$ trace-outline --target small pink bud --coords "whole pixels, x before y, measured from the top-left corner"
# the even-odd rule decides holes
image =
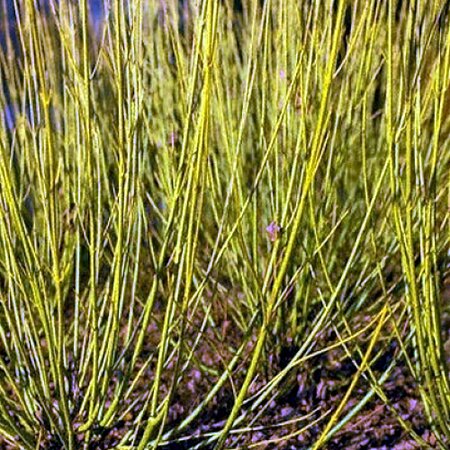
[[[266,231],[268,234],[270,241],[274,242],[279,236],[279,235],[281,231],[281,227],[274,221],[273,221],[266,227]]]

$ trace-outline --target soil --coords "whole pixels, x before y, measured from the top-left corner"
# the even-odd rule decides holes
[[[226,449],[278,449],[301,450],[310,448],[321,434],[329,416],[336,410],[357,370],[358,356],[348,356],[342,348],[337,347],[303,363],[285,379],[276,397],[263,404],[254,412],[247,411],[246,429],[232,434],[226,442]],[[374,350],[378,357],[371,367],[375,376],[379,378],[395,358],[397,363],[382,386],[387,402],[375,394],[354,417],[324,445],[325,450],[405,450],[438,448],[436,437],[427,422],[415,379],[401,355],[399,346],[395,340],[383,345],[381,340]],[[167,421],[167,430],[177,426],[199,403],[211,389],[218,377],[216,370],[220,372],[242,340],[242,333],[233,329],[226,315],[217,313],[216,329],[205,327],[203,338],[195,349],[195,339],[201,323],[195,316],[185,332],[190,348],[194,348],[195,367],[202,367],[202,371],[195,368],[187,369],[176,388]],[[162,443],[161,448],[168,450],[192,449],[207,439],[207,434],[222,429],[233,403],[233,388],[229,382],[216,396],[200,416],[176,438]],[[129,429],[144,405],[148,385],[143,380],[136,388],[136,394],[127,403],[135,405],[111,429],[94,429],[90,450],[112,450]],[[278,354],[265,355],[269,364],[258,374],[257,381],[251,385],[249,395],[257,392],[290,361],[298,349],[288,341]],[[340,416],[339,420],[369,392],[370,381],[363,375],[359,379],[347,405]],[[232,375],[235,390],[242,382],[255,339],[251,339],[245,351],[245,356]],[[146,345],[143,354],[153,352],[159,338],[158,320],[149,328],[149,335],[153,337]],[[336,332],[331,329],[321,336],[316,347],[321,348],[336,342]],[[174,361],[166,368],[161,389],[161,397],[168,391],[171,381],[170,373],[174,366]],[[60,450],[61,446],[50,435],[42,441],[41,450]],[[450,317],[443,313],[444,338],[450,343]],[[360,335],[357,340],[363,351],[367,347],[372,327],[368,332]],[[361,328],[370,321],[370,316],[358,316],[353,324],[354,329]],[[442,297],[447,304],[450,300],[450,279],[446,280]],[[421,446],[405,429],[401,421],[423,440]],[[0,449],[11,450],[17,447],[0,440]],[[213,444],[206,444],[200,448],[213,450]],[[83,434],[78,434],[80,449]]]

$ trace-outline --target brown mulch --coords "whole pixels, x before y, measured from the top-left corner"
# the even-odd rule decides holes
[[[329,415],[321,421],[320,417],[327,413],[332,414],[340,402],[357,370],[358,356],[349,357],[342,348],[338,348],[308,360],[287,376],[278,390],[279,395],[257,410],[248,414],[249,419],[255,418],[250,431],[234,434],[227,440],[226,449],[274,449],[305,450],[310,448],[320,435]],[[406,450],[438,448],[435,437],[426,419],[416,383],[402,357],[398,357],[397,363],[382,388],[389,402],[389,407],[375,394],[355,416],[322,447],[326,450]],[[220,373],[243,338],[242,332],[233,329],[226,313],[215,311],[216,330],[206,326],[203,338],[194,352],[195,364],[190,365],[179,382],[175,391],[167,422],[167,430],[178,424],[197,406],[214,384],[218,377],[216,370]],[[169,450],[191,449],[206,439],[206,433],[219,431],[223,426],[234,401],[232,386],[228,382],[192,425],[181,433],[184,439],[166,442],[160,447]],[[136,403],[132,411],[110,429],[95,429],[90,450],[105,450],[114,448],[123,436],[132,426],[134,419],[144,406],[142,400],[149,385],[143,381],[137,387],[135,397]],[[270,354],[251,389],[250,395],[256,392],[287,364],[297,350],[291,339],[286,339],[287,344],[279,354]],[[376,377],[380,376],[399,353],[399,347],[395,340],[385,344],[377,344],[373,352],[380,354],[371,367]],[[370,382],[363,375],[357,383],[348,403],[339,420],[367,394],[370,388]],[[255,339],[251,339],[246,349],[244,359],[232,375],[236,390],[241,385]],[[144,354],[154,353],[159,337],[158,320],[148,328],[151,338],[144,349]],[[197,332],[201,324],[200,317],[194,317],[186,332],[188,348],[193,348]],[[319,337],[315,349],[323,348],[337,340],[333,329]],[[161,399],[171,383],[171,371],[174,365],[174,361],[166,368],[160,395]],[[421,447],[402,426],[394,412],[427,444]],[[56,439],[50,437],[42,442],[41,450],[62,450]],[[444,311],[443,325],[448,334],[443,338],[450,342],[450,316]],[[354,330],[362,327],[371,318],[360,316],[353,323]],[[371,330],[357,339],[364,352]],[[450,299],[450,284],[448,279],[445,285],[443,298],[447,303]],[[0,450],[10,450],[18,448],[0,440]],[[151,383],[154,366],[148,372],[147,382]],[[213,450],[213,444],[201,447]],[[80,446],[83,435],[79,434]],[[304,428],[301,434],[295,433]]]

